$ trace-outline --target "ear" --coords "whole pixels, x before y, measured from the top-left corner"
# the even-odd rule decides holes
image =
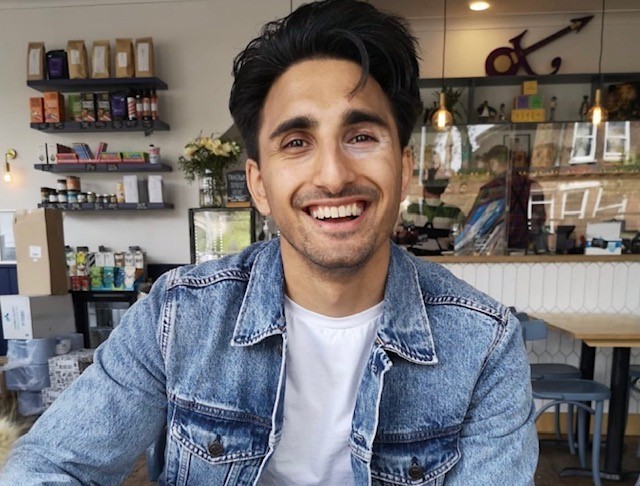
[[[255,205],[260,213],[265,216],[270,215],[271,212],[264,186],[260,169],[258,163],[252,159],[247,159],[245,167],[245,170],[247,178],[247,185]]]
[[[402,155],[402,175],[401,184],[402,182],[401,191],[401,201],[403,201],[407,196],[411,180],[413,175],[413,171],[414,163],[411,148],[408,146],[404,148]]]

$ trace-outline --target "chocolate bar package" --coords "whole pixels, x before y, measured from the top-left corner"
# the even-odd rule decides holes
[[[97,120],[102,121],[112,121],[110,101],[108,93],[96,93],[96,110]]]
[[[94,122],[96,120],[95,93],[88,93],[84,92],[86,93],[81,93],[81,115],[82,121]]]
[[[113,92],[110,94],[111,106],[111,115],[113,120],[120,121],[126,120],[127,118],[126,92]]]

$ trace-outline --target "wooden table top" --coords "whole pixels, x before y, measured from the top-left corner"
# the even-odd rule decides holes
[[[542,319],[546,322],[549,328],[572,336],[577,339],[583,340],[586,344],[596,347],[640,347],[640,315],[624,314],[593,314],[545,313],[536,313],[534,317]]]

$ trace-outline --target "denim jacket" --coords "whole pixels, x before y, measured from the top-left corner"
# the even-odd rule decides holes
[[[282,427],[287,338],[283,306],[284,284],[279,241],[257,244],[230,258],[171,270],[157,281],[148,297],[132,306],[108,340],[96,351],[94,363],[45,413],[17,444],[0,480],[0,485],[67,484],[116,485],[126,478],[134,461],[166,427],[165,467],[159,484],[174,485],[256,485],[279,441]],[[532,485],[538,455],[529,368],[518,322],[508,309],[458,279],[441,266],[419,260],[393,245],[384,298],[382,320],[359,386],[349,442],[355,485]]]

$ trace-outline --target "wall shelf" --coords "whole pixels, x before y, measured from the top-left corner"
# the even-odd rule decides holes
[[[131,88],[138,89],[149,89],[164,90],[168,89],[167,84],[163,81],[156,77],[150,77],[146,78],[116,78],[94,79],[59,79],[37,80],[27,81],[27,86],[41,92],[54,91],[64,92],[103,91],[111,90],[120,88],[125,89]]]
[[[84,211],[103,212],[124,211],[173,209],[174,205],[170,203],[40,203],[37,208],[58,209],[65,211]]]
[[[136,163],[111,163],[103,162],[91,163],[79,162],[77,163],[34,164],[34,168],[43,172],[62,173],[111,172],[172,172],[172,167],[166,164]]]
[[[31,123],[30,128],[48,133],[58,133],[65,132],[69,133],[86,132],[141,132],[150,133],[154,131],[166,131],[170,130],[169,124],[160,120],[149,120],[133,121],[128,120],[124,121],[119,121],[77,122],[70,121],[54,123]]]

